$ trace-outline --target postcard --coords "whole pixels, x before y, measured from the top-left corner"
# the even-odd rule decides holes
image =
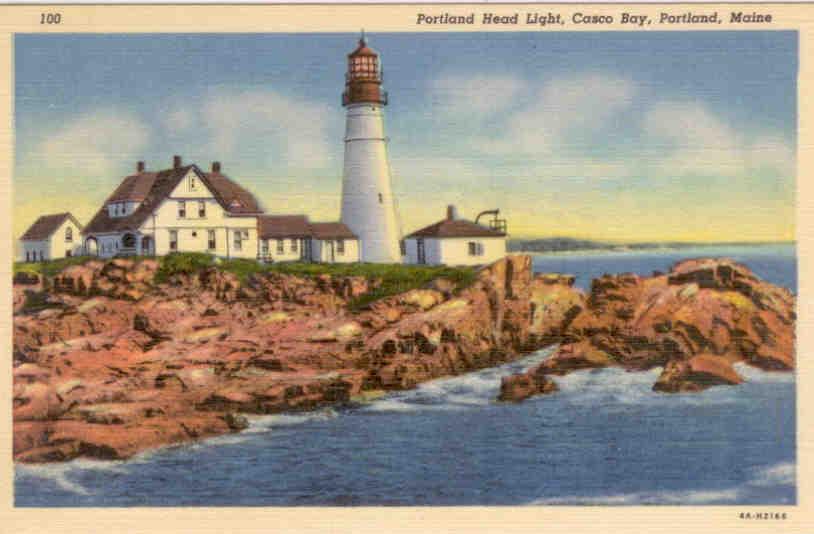
[[[793,531],[811,525],[808,459],[811,440],[805,351],[812,313],[805,293],[810,266],[812,109],[804,96],[814,85],[814,6],[803,4],[590,5],[552,4],[0,6],[0,101],[5,255],[2,294],[9,312],[1,332],[6,360],[7,522],[16,530],[288,530],[501,532],[586,529],[605,523],[611,531],[768,529]]]

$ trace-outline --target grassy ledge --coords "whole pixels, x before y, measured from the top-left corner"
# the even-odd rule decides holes
[[[211,267],[235,274],[243,284],[252,274],[279,273],[309,278],[327,274],[335,277],[352,276],[361,276],[370,280],[381,279],[381,285],[375,289],[350,301],[347,306],[354,311],[362,309],[372,302],[386,297],[422,287],[437,278],[445,278],[452,282],[457,290],[470,286],[476,280],[476,269],[472,267],[454,267],[417,265],[361,263],[343,264],[314,263],[298,262],[263,264],[250,259],[223,259],[204,253],[175,253],[157,258],[160,264],[155,281],[162,284],[175,274],[189,274]],[[96,258],[83,256],[38,263],[14,263],[14,272],[32,272],[52,277],[68,266],[81,264]],[[144,257],[130,257],[137,261]]]

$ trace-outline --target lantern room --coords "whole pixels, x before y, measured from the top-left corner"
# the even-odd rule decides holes
[[[343,93],[342,104],[346,106],[357,103],[378,103],[383,105],[387,103],[387,94],[381,89],[382,77],[382,71],[378,55],[374,50],[369,47],[363,34],[356,49],[348,55],[348,69],[346,75],[345,89]]]

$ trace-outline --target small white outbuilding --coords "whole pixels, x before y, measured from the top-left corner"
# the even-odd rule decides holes
[[[491,263],[506,255],[506,240],[505,221],[498,221],[488,227],[463,219],[456,218],[454,206],[448,206],[446,218],[436,223],[409,234],[404,240],[406,263],[411,264],[444,265],[454,266],[461,265],[479,265]]]
[[[20,261],[33,262],[45,261],[82,254],[82,239],[81,232],[83,227],[72,214],[68,212],[41,216],[34,222],[20,238]]]

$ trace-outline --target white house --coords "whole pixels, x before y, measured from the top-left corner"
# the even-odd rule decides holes
[[[204,172],[195,165],[182,166],[180,156],[175,156],[172,168],[156,172],[146,172],[143,161],[138,163],[136,174],[126,177],[105,202],[83,232],[86,253],[106,257],[121,255],[163,255],[174,252],[206,252],[226,258],[257,258],[259,249],[257,216],[262,214],[262,210],[253,195],[221,173],[220,162],[213,163],[211,172]]]
[[[311,244],[313,261],[328,263],[351,263],[360,261],[360,246],[358,237],[342,222],[321,222],[311,224],[312,239]]]
[[[32,262],[49,260],[82,254],[82,226],[71,213],[62,213],[41,216],[37,219],[20,238],[20,261]]]
[[[455,217],[455,208],[449,205],[446,218],[436,223],[416,231],[405,237],[406,263],[413,264],[446,265],[454,266],[463,265],[479,265],[494,262],[506,255],[506,241],[505,222],[495,219],[489,227]]]
[[[277,216],[263,215],[258,217],[258,234],[260,241],[260,252],[258,258],[263,261],[311,261],[311,228],[307,217],[303,215],[283,215]]]
[[[300,261],[358,262],[360,249],[358,238],[342,223],[311,223],[305,215],[266,215],[253,195],[222,173],[220,162],[213,162],[211,172],[204,172],[195,164],[183,166],[180,157],[175,155],[172,168],[156,172],[146,171],[143,162],[138,162],[135,174],[124,178],[83,231],[85,253],[105,257],[121,255],[164,255],[174,252],[200,252],[226,258],[246,258],[269,262]]]

